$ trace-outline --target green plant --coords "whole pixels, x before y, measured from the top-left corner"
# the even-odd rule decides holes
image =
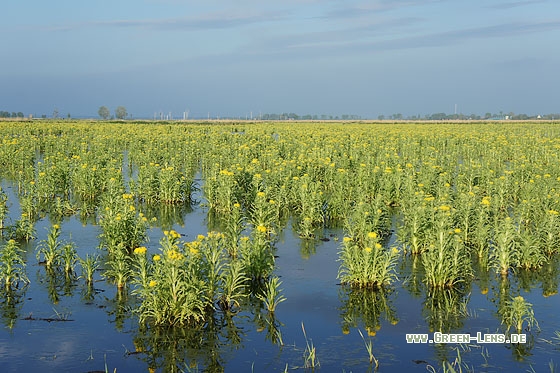
[[[508,330],[513,327],[519,335],[522,331],[525,324],[529,327],[531,327],[536,324],[538,328],[538,323],[534,315],[532,304],[528,302],[521,296],[517,296],[506,302],[505,307],[501,310],[502,324],[506,325]]]
[[[85,259],[79,258],[78,259],[81,267],[82,275],[88,285],[93,285],[93,276],[95,272],[99,267],[99,256],[95,255],[86,254]]]
[[[61,260],[66,276],[70,276],[74,274],[74,267],[77,261],[78,261],[77,252],[73,244],[71,243],[67,243],[62,247],[61,254]]]
[[[223,285],[222,294],[219,301],[220,308],[225,311],[233,310],[234,307],[240,307],[239,300],[245,296],[243,290],[248,278],[242,270],[243,268],[242,264],[238,261],[233,261],[228,265],[223,278]]]
[[[40,242],[38,246],[38,249],[36,254],[37,260],[40,260],[41,256],[44,258],[44,263],[47,270],[52,270],[56,269],[62,260],[62,250],[63,242],[59,239],[60,233],[60,227],[58,224],[54,224],[48,234],[47,239]]]
[[[306,348],[304,352],[304,368],[310,368],[314,370],[315,368],[320,366],[320,363],[316,355],[316,349],[312,341],[308,338],[305,329],[303,321],[302,324],[302,329],[306,343]]]
[[[361,330],[358,329],[360,335],[364,342],[369,358],[369,363],[371,364],[375,363],[375,370],[377,370],[379,366],[379,362],[377,358],[373,355],[373,344],[371,338],[369,338],[366,342],[365,338],[362,333]]]
[[[0,279],[4,286],[3,287],[6,292],[18,287],[20,283],[26,284],[30,283],[25,271],[25,263],[21,255],[21,252],[16,241],[11,239],[4,245],[0,249]]]
[[[188,251],[181,250],[179,243],[179,234],[174,231],[167,231],[160,242],[162,254],[153,255],[151,262],[148,266],[147,278],[143,280],[137,276],[135,282],[140,286],[133,292],[140,296],[142,302],[137,311],[141,323],[149,322],[158,325],[188,325],[205,320],[206,309],[212,304],[212,300],[208,298],[209,286],[205,280],[202,263],[201,243],[191,245]],[[138,252],[137,255],[145,255],[145,253]]]
[[[266,282],[264,292],[263,294],[257,294],[257,297],[262,301],[263,301],[267,309],[270,313],[274,313],[277,307],[280,303],[285,301],[287,299],[281,293],[280,286],[282,283],[278,277],[274,276]]]
[[[8,213],[8,198],[7,196],[1,187],[0,188],[0,231],[1,233],[4,228],[4,222]]]
[[[358,240],[348,237],[344,237],[342,247],[339,252],[339,259],[341,263],[339,270],[338,277],[343,284],[348,284],[352,287],[371,288],[380,288],[389,285],[397,279],[395,269],[399,256],[399,252],[397,248],[385,249],[379,242],[379,238],[376,232],[369,232],[366,236],[363,244]]]
[[[517,263],[518,257],[515,239],[515,228],[511,218],[507,217],[495,228],[496,233],[492,245],[491,244],[492,249],[490,258],[491,264],[500,275],[507,276],[511,268]]]
[[[119,291],[123,290],[126,286],[132,274],[131,267],[131,261],[130,257],[126,254],[125,250],[120,247],[114,249],[110,255],[110,260],[106,263],[108,267],[105,271],[102,276],[110,279],[115,283]]]

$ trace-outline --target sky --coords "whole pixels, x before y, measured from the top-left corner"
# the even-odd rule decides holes
[[[3,3],[0,30],[0,110],[51,117],[56,108],[60,116],[95,117],[100,106],[107,106],[113,113],[116,106],[124,106],[133,118],[152,118],[160,113],[178,118],[187,110],[190,117],[255,117],[263,113],[282,113],[339,115],[350,114],[368,118],[399,113],[408,116],[445,112],[483,115],[487,112],[542,114],[559,113],[560,61],[560,2],[556,0],[286,0],[189,1],[171,0],[19,0]]]

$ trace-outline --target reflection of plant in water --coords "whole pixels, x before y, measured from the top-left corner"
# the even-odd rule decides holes
[[[419,297],[422,295],[424,286],[422,282],[424,275],[423,268],[421,264],[421,257],[417,255],[404,255],[400,265],[399,276],[406,279],[403,282],[403,286],[409,293],[415,297]]]
[[[560,264],[558,258],[548,261],[538,273],[540,278],[542,282],[542,296],[547,297],[554,295],[558,293],[560,273]]]
[[[124,326],[125,321],[132,316],[132,309],[136,306],[134,297],[130,297],[127,292],[122,292],[118,291],[113,299],[105,298],[107,306],[107,315],[114,317],[113,322],[117,331],[122,331]]]
[[[19,317],[20,310],[23,304],[22,300],[24,295],[24,291],[20,292],[9,290],[10,291],[2,292],[0,299],[0,317],[7,328],[11,330],[15,327],[16,321]]]
[[[309,259],[312,255],[316,254],[316,250],[317,242],[313,239],[301,239],[300,242],[300,254],[303,259]]]
[[[426,298],[423,304],[424,308],[423,312],[427,320],[430,331],[435,331],[445,333],[461,328],[464,320],[467,316],[467,308],[468,300],[465,295],[467,292],[455,289],[442,289],[438,288],[429,290],[426,295]]]
[[[157,226],[164,230],[170,230],[175,225],[184,226],[184,215],[192,211],[191,205],[187,203],[182,204],[142,204],[140,207],[145,217],[152,217],[150,220],[153,226]]]
[[[347,334],[352,327],[358,327],[360,321],[365,325],[369,336],[374,336],[381,326],[380,318],[382,317],[393,325],[398,324],[398,319],[396,315],[396,311],[393,307],[389,298],[391,292],[387,290],[372,291],[365,289],[352,289],[342,288],[341,292],[339,296],[343,305],[341,308],[341,316],[343,333]]]
[[[481,290],[480,290],[482,294],[487,294],[489,289],[490,283],[490,272],[488,266],[484,262],[480,260],[473,266],[474,271],[474,275],[479,286]]]
[[[542,290],[542,296],[547,297],[557,294],[558,290],[560,273],[560,261],[556,258],[552,258],[545,263],[543,265],[538,271],[521,269],[516,272],[516,278],[519,284],[519,288],[527,292],[531,292],[536,287],[541,286]]]
[[[187,327],[174,326],[170,327],[159,326],[149,327],[141,325],[133,339],[136,353],[147,363],[149,370],[168,372],[190,372],[195,371],[224,372],[222,353],[224,349],[236,349],[241,340],[242,329],[238,328],[227,314],[216,313],[211,316],[204,325],[194,325]]]
[[[61,296],[73,296],[73,293],[76,286],[76,279],[72,276],[67,276],[61,272],[57,271],[47,271],[43,274],[39,271],[37,276],[40,283],[45,285],[49,296],[50,301],[54,304],[58,304],[60,300]]]

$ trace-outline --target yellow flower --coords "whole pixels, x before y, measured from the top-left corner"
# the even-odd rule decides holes
[[[175,250],[171,250],[167,252],[169,259],[174,260],[179,260],[183,259],[183,255],[177,251]]]
[[[240,208],[241,205],[238,203],[234,203],[233,207],[234,206],[236,208]]]
[[[377,249],[381,249],[382,247],[383,246],[379,243],[375,243],[375,248]]]
[[[377,238],[378,236],[376,232],[369,232],[367,235],[368,238],[373,239]]]
[[[462,230],[459,228],[455,228],[454,231],[454,233],[458,233],[457,234],[461,233]]]
[[[138,247],[134,249],[134,254],[144,255],[147,252],[147,248],[142,246],[140,247]]]
[[[261,191],[257,193],[257,197],[264,197],[265,195],[265,193]]]
[[[154,280],[151,280],[149,283],[149,287],[155,287],[157,284],[158,283]]]
[[[400,251],[396,248],[394,246],[391,250],[391,252],[393,255],[397,255],[399,252]]]
[[[198,234],[197,236],[197,240],[200,241],[204,240],[205,238],[205,236],[201,234]]]
[[[256,228],[258,232],[262,233],[266,233],[267,232],[267,228],[266,227],[262,225],[258,225]]]
[[[194,255],[195,255],[199,254],[199,250],[194,247],[195,246],[190,246],[189,249],[190,253]]]
[[[488,206],[491,204],[490,199],[490,197],[486,196],[485,198],[484,196],[481,202],[483,205]]]
[[[559,215],[559,212],[555,210],[548,210],[548,214],[553,215]]]
[[[440,207],[439,205],[439,210],[442,211],[450,211],[451,207],[446,205],[441,205]]]
[[[153,261],[159,261],[161,260],[161,256],[157,254],[153,256]]]
[[[56,230],[60,229],[60,225],[56,224],[55,225],[54,223],[53,228]]]
[[[352,240],[352,238],[348,237],[343,237],[343,242],[346,243],[351,242]]]
[[[486,287],[482,289],[481,290],[481,294],[485,294],[484,295],[488,293],[488,288]]]
[[[364,249],[367,253],[371,253],[372,252],[372,248],[370,247],[365,247]]]

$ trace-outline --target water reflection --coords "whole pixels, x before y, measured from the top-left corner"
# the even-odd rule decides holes
[[[172,229],[174,225],[184,226],[184,216],[193,211],[192,207],[190,203],[182,203],[180,204],[161,204],[157,205],[151,204],[143,204],[140,206],[140,210],[148,219],[157,218],[152,224],[164,230],[168,230]]]
[[[0,299],[0,317],[3,323],[7,329],[11,330],[15,327],[17,319],[20,317],[20,313],[23,303],[25,292],[26,286],[21,290],[14,291],[10,289],[10,290],[2,292]]]
[[[409,293],[415,297],[420,297],[423,293],[424,287],[422,281],[424,277],[424,271],[421,258],[419,255],[405,255],[402,260],[400,265],[399,272],[399,278],[404,279],[403,286]]]
[[[527,292],[531,292],[532,289],[540,286],[542,289],[542,295],[545,297],[549,297],[558,293],[560,270],[560,259],[556,258],[548,261],[538,271],[521,269],[517,272],[515,277],[518,281],[520,289]]]
[[[468,290],[434,288],[427,291],[425,299],[423,303],[423,314],[427,321],[430,332],[435,332],[448,333],[454,330],[460,329],[468,316],[467,308],[468,300]]]
[[[55,305],[59,303],[61,297],[73,297],[77,284],[77,278],[71,275],[67,275],[61,271],[51,270],[47,270],[45,271],[38,271],[37,276],[38,282],[46,287],[47,293],[50,301]]]
[[[398,320],[395,309],[392,304],[392,290],[382,289],[375,291],[368,289],[354,289],[342,287],[339,293],[342,305],[340,309],[343,333],[348,334],[351,328],[357,328],[361,322],[363,323],[368,332],[368,336],[373,336],[381,327],[381,320],[382,318],[392,324],[397,324]]]
[[[244,337],[243,329],[236,325],[232,314],[217,312],[208,317],[205,324],[186,327],[151,327],[141,324],[133,338],[135,351],[130,353],[141,355],[140,359],[146,362],[150,371],[157,370],[168,372],[204,371],[213,372],[224,372],[225,361],[224,353],[239,348]]]

